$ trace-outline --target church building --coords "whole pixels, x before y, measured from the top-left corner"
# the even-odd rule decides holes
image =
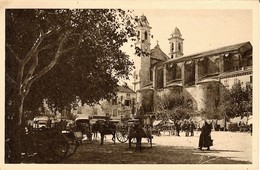
[[[142,15],[136,28],[138,37],[135,46],[150,54],[149,56],[141,57],[141,67],[140,71],[135,73],[134,78],[134,88],[137,93],[137,100],[144,108],[145,112],[156,112],[156,104],[159,96],[165,93],[171,94],[174,93],[182,93],[184,97],[184,102],[186,106],[197,112],[205,110],[213,110],[217,108],[221,100],[221,94],[225,89],[233,87],[233,83],[240,82],[244,85],[248,82],[252,82],[252,46],[250,42],[244,42],[215,49],[186,56],[184,54],[184,40],[180,30],[176,27],[170,35],[168,39],[169,43],[169,51],[166,53],[162,51],[158,43],[158,41],[154,48],[151,48],[150,38],[152,26],[150,26],[146,16]]]

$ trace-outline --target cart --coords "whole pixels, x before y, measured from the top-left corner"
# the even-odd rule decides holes
[[[141,138],[146,138],[148,142],[149,144],[150,142],[150,147],[152,147],[152,140],[153,138],[152,133],[152,129],[148,129],[150,128],[148,126],[144,126],[141,122],[141,119],[130,119],[132,120],[128,120],[128,134],[129,148],[131,148],[131,143],[136,144],[136,146],[140,148],[137,149],[141,149]]]
[[[39,162],[48,163],[58,162],[61,160],[67,158],[75,153],[80,143],[80,139],[82,135],[79,134],[71,129],[67,129],[61,130],[57,128],[48,126],[36,126],[34,127],[25,127],[23,133],[22,131],[21,137],[22,155],[22,159],[24,158],[25,159],[32,156],[37,156],[41,161]],[[43,119],[40,120],[43,121]]]

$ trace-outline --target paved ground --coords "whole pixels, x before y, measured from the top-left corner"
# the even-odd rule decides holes
[[[253,137],[249,133],[241,132],[232,132],[226,131],[228,132],[218,131],[212,131],[211,135],[213,140],[213,146],[212,146],[210,151],[207,151],[205,147],[202,153],[199,149],[197,153],[193,153],[199,155],[214,156],[228,158],[234,160],[243,161],[247,161],[252,162],[252,141]],[[199,139],[200,131],[195,131],[194,136],[192,137],[185,137],[184,131],[180,133],[180,137],[176,136],[169,136],[169,132],[161,132],[161,136],[158,136],[160,137],[154,135],[153,141],[153,145],[156,146],[172,146],[185,147],[198,148],[198,143]],[[110,138],[112,137],[107,135],[107,139],[112,139]]]
[[[151,148],[144,138],[142,142],[143,151],[141,152],[135,150],[135,144],[132,149],[128,147],[128,143],[121,143],[117,142],[115,146],[111,141],[112,135],[107,135],[103,146],[100,146],[100,140],[93,140],[92,142],[84,141],[73,156],[56,163],[77,164],[120,164],[124,163],[131,164],[248,164],[252,163],[252,137],[249,133],[229,132],[212,132],[212,138],[214,141],[214,146],[212,146],[210,151],[204,150],[197,150],[200,132],[195,132],[195,136],[191,137],[185,137],[184,132],[180,133],[181,137],[175,136],[169,136],[169,133],[164,133],[159,137],[154,135],[153,142],[153,147]],[[24,163],[44,163],[37,155],[35,156],[24,159]]]
[[[252,162],[252,139],[253,137],[249,134],[251,133],[229,132],[212,132],[211,136],[214,141],[213,144],[214,146],[211,147],[211,151],[209,151],[199,152],[195,154],[202,155],[208,155],[229,158],[235,160],[248,161]],[[154,136],[154,140],[153,141],[155,145],[172,146],[184,146],[196,148],[198,147],[198,144],[200,132],[195,132],[195,135],[192,137],[186,137],[184,136],[184,132],[180,133],[181,137],[173,136],[169,136],[169,133],[163,133],[162,131],[162,135],[160,137]]]

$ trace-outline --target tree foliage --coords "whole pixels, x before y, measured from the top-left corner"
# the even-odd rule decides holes
[[[229,91],[229,96],[227,97],[226,104],[226,114],[228,118],[232,118],[240,116],[242,119],[244,116],[248,116],[252,114],[252,84],[248,82],[244,88],[240,82],[237,83],[236,84],[235,83]]]
[[[157,108],[158,114],[157,112],[157,117],[160,117],[160,119],[168,119],[179,120],[186,119],[190,117],[189,112],[190,114],[191,110],[188,106],[185,106],[184,99],[184,97],[182,93],[165,93],[160,96],[158,96]]]
[[[159,98],[158,103],[158,109],[161,110],[172,110],[172,109],[184,106],[184,95],[183,97],[182,93],[166,93],[162,94]]]
[[[13,87],[18,85],[22,87],[21,94],[27,96],[25,103],[25,107],[29,109],[33,109],[41,104],[43,98],[47,98],[59,107],[67,104],[74,100],[73,96],[80,96],[81,100],[86,103],[94,103],[99,101],[100,99],[109,98],[114,95],[119,78],[128,78],[130,72],[133,67],[133,63],[129,60],[129,56],[120,50],[120,47],[131,37],[135,35],[133,22],[131,16],[122,10],[106,9],[85,10],[75,9],[71,10],[65,9],[59,10],[6,10],[6,77],[8,85],[7,94],[7,101],[15,91]]]
[[[233,85],[231,89],[223,89],[221,93],[221,99],[219,103],[219,104],[215,110],[204,110],[202,113],[203,116],[209,119],[227,119],[236,117],[240,117],[243,118],[244,116],[248,116],[252,114],[252,84],[248,83],[244,86],[239,82]]]
[[[129,38],[135,36],[134,25],[134,20],[128,11],[117,9],[8,9],[5,11],[6,17],[6,60],[5,64],[6,94],[6,113],[7,117],[12,119],[12,131],[11,135],[15,136],[12,147],[16,155],[13,158],[12,162],[19,162],[20,153],[19,152],[19,128],[22,123],[24,110],[33,110],[42,105],[42,99],[47,99],[48,103],[57,108],[61,108],[65,105],[69,105],[78,95],[84,103],[95,103],[102,99],[109,99],[116,93],[118,78],[128,78],[130,72],[133,68],[133,64],[128,57],[120,48]]]

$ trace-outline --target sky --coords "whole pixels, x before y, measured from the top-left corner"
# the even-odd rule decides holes
[[[151,40],[151,49],[158,43],[161,49],[168,55],[169,51],[169,43],[168,39],[175,28],[175,27],[179,28],[183,39],[184,37],[183,48],[184,56],[196,53],[215,49],[221,47],[240,43],[248,41],[252,42],[253,38],[252,28],[253,30],[252,9],[209,9],[194,9],[190,10],[170,9],[135,9],[133,14],[140,17],[143,13],[147,18],[149,23],[152,28],[150,33],[154,36]],[[136,68],[140,70],[140,58],[134,55],[134,50],[128,43],[121,49],[126,52],[135,63]],[[132,84],[132,79],[126,82],[131,86]]]

